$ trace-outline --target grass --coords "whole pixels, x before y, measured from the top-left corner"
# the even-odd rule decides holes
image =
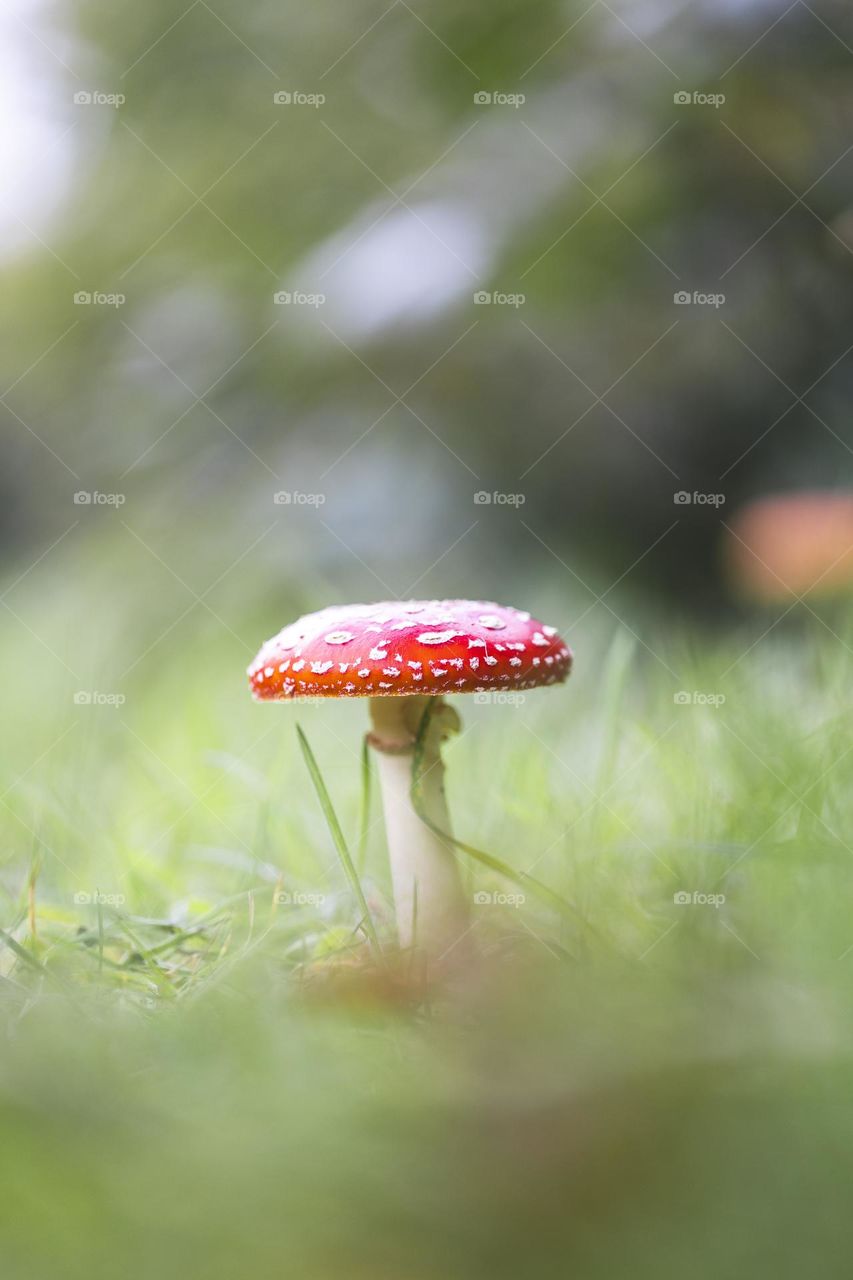
[[[517,706],[457,700],[465,731],[447,748],[450,800],[482,963],[453,998],[413,1005],[383,982],[326,984],[319,977],[364,956],[366,920],[384,949],[394,938],[380,812],[362,749],[363,703],[300,708],[301,749],[293,710],[250,703],[230,638],[198,621],[191,666],[173,649],[123,683],[124,705],[73,704],[74,677],[51,663],[23,663],[25,635],[5,637],[5,667],[28,672],[9,692],[11,733],[3,741],[2,862],[0,866],[0,1211],[4,1275],[14,1280],[187,1275],[428,1280],[440,1277],[607,1277],[844,1274],[850,1241],[846,1189],[853,1172],[851,822],[853,618],[790,618],[754,645],[772,618],[717,637],[672,634],[622,610],[638,638],[617,627],[579,629],[577,670],[567,688],[530,694]],[[571,907],[530,891],[528,874]],[[466,845],[497,860],[486,867]]]

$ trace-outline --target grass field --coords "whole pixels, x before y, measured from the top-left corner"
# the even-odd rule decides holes
[[[394,929],[376,785],[364,810],[361,748],[367,713],[362,701],[290,708],[251,703],[238,643],[200,611],[188,650],[166,640],[151,660],[124,674],[145,643],[144,611],[116,610],[124,629],[75,648],[55,620],[69,615],[61,584],[48,602],[19,601],[28,628],[10,624],[2,655],[11,683],[2,758],[0,1160],[3,1275],[11,1280],[173,1276],[329,1278],[770,1276],[845,1275],[853,1152],[851,828],[851,618],[795,611],[765,636],[775,614],[722,636],[674,631],[624,608],[569,630],[577,667],[567,687],[538,691],[511,705],[457,699],[465,729],[446,751],[456,835],[540,879],[569,904],[561,914],[461,854],[479,958],[454,993],[418,1000],[364,968],[359,912],[298,748],[297,721],[309,739],[352,851],[381,940],[390,948]],[[253,618],[246,634],[257,643],[276,623]],[[53,655],[36,649],[28,629],[50,639]]]

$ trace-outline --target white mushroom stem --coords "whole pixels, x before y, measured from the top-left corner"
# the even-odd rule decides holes
[[[469,929],[468,912],[453,847],[421,819],[411,802],[412,769],[417,732],[428,701],[435,703],[426,738],[421,766],[421,808],[437,830],[451,835],[445,796],[441,741],[459,725],[457,714],[439,698],[416,695],[372,698],[370,704],[372,730],[368,740],[377,753],[399,941],[403,949],[415,947],[434,964],[441,963]]]

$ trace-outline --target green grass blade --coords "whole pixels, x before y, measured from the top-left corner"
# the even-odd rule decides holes
[[[44,965],[39,961],[28,951],[13,937],[4,930],[0,928],[0,938],[15,955],[20,960],[34,969],[44,976],[47,972]]]
[[[369,907],[365,897],[358,872],[354,864],[323,778],[316,760],[301,726],[297,725],[296,730],[302,752],[335,846],[341,862],[362,913],[364,926],[375,954],[381,956],[382,950]]]
[[[134,953],[138,955],[149,975],[162,994],[173,994],[168,977],[155,959],[147,952],[144,944],[130,926],[126,918],[119,911],[113,911],[112,918],[115,926],[132,944]]]
[[[361,762],[361,796],[359,822],[359,834],[356,859],[359,872],[363,871],[365,865],[370,814],[372,782],[372,773],[370,753],[367,735],[365,735],[362,745]]]
[[[612,782],[620,738],[620,719],[627,678],[636,648],[636,640],[624,630],[617,630],[610,645],[604,665],[603,680],[603,742],[598,771],[598,786],[597,791],[599,796],[606,791]]]
[[[104,930],[103,905],[98,894],[97,909],[98,939],[98,970],[99,978],[101,978],[103,973],[104,959]]]

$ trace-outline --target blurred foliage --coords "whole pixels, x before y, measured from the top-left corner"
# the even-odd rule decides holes
[[[778,607],[710,635],[677,615],[728,602],[718,563],[721,517],[765,489],[849,484],[853,218],[850,6],[838,3],[442,0],[372,4],[15,0],[4,22],[54,146],[34,147],[28,171],[40,207],[17,220],[15,182],[1,205],[0,380],[4,710],[0,797],[0,1222],[4,1273],[12,1279],[256,1275],[392,1278],[847,1274],[850,1153],[849,711],[851,623],[843,602]],[[491,597],[531,609],[566,633],[578,657],[571,683],[514,707],[462,705],[467,730],[449,749],[450,797],[458,835],[539,876],[579,909],[570,926],[530,902],[477,920],[483,963],[453,1000],[399,1008],[382,990],[312,1007],[307,976],[356,949],[357,913],[299,759],[290,709],[251,704],[242,672],[263,639],[301,611],[336,601],[428,594]],[[354,847],[364,707],[359,701],[298,712]],[[383,938],[391,932],[381,820],[374,810],[362,873]],[[278,886],[323,894],[323,903],[275,909]],[[673,504],[675,491],[723,493],[726,505]],[[721,307],[675,304],[677,291],[726,294]],[[526,295],[523,306],[475,303],[477,291]],[[275,93],[325,94],[322,105],[275,103]],[[679,905],[678,892],[724,894],[725,903]],[[121,306],[74,302],[79,292],[125,295]],[[522,105],[476,103],[475,94],[525,94]],[[73,102],[95,92],[125,95],[120,107]],[[693,91],[726,95],[722,106],[673,100]],[[322,306],[274,299],[322,292]],[[499,887],[470,867],[467,886]]]
[[[178,685],[170,663],[124,706],[83,706],[40,760],[26,741],[3,743],[5,769],[20,755],[16,792],[4,798],[0,972],[0,1213],[4,1274],[12,1280],[171,1276],[437,1277],[597,1277],[846,1275],[851,1237],[845,1194],[851,1170],[851,917],[843,891],[849,866],[850,618],[833,618],[841,645],[815,622],[807,645],[774,641],[747,654],[747,633],[691,656],[676,638],[645,631],[657,655],[588,633],[577,682],[502,708],[459,699],[466,730],[447,753],[455,828],[567,895],[579,913],[568,921],[534,901],[473,907],[477,957],[448,993],[425,1004],[370,976],[356,932],[360,913],[306,780],[289,708],[251,705],[240,688],[210,697],[210,673],[225,666],[226,642]],[[300,711],[346,831],[355,845],[364,704],[361,700]],[[374,807],[362,879],[385,944],[394,930],[381,821]],[[468,866],[470,893],[514,888],[491,873]],[[690,697],[674,700],[663,662],[676,664]],[[276,902],[281,889],[308,900]]]
[[[70,523],[74,489],[125,492],[127,523],[203,567],[208,536],[244,550],[274,522],[252,559],[262,572],[298,583],[326,569],[371,596],[401,593],[455,542],[434,580],[438,594],[501,596],[505,560],[521,570],[549,558],[536,536],[575,565],[600,563],[603,587],[660,537],[636,576],[668,585],[680,602],[718,602],[718,511],[673,509],[674,490],[724,492],[729,507],[763,488],[850,479],[851,198],[849,14],[845,5],[714,4],[448,3],[343,6],[155,0],[143,6],[92,0],[47,9],[31,50],[52,86],[57,146],[73,150],[73,180],[47,225],[5,264],[0,326],[8,461],[2,477],[6,543],[40,551]],[[276,490],[322,494],[322,509],[275,508]],[[474,491],[522,493],[524,507],[475,507]],[[124,293],[123,307],[73,305],[79,289]],[[525,294],[524,307],[474,305],[477,289]],[[673,305],[679,290],[726,294],[724,307]],[[278,290],[326,294],[323,307],[274,305]],[[125,94],[121,108],[72,103],[80,89]],[[674,92],[724,93],[723,106],[674,104]],[[321,107],[275,104],[279,91],[325,94]],[[477,92],[524,93],[523,106],[475,104]],[[132,546],[118,560],[134,573]]]

